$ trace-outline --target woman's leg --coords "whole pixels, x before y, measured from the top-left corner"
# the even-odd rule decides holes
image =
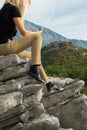
[[[0,44],[0,55],[16,54],[20,53],[26,49],[31,46],[32,53],[31,60],[32,67],[30,72],[29,74],[34,78],[41,82],[43,82],[42,79],[41,79],[39,74],[33,71],[32,71],[35,67],[35,69],[38,67],[33,65],[40,65],[40,68],[43,79],[45,80],[47,84],[46,84],[48,91],[52,90],[50,89],[53,88],[53,84],[49,81],[47,76],[44,71],[43,67],[41,65],[41,48],[42,40],[41,35],[37,34],[32,34],[32,35],[25,37],[20,38],[20,39],[9,41],[5,44]]]
[[[40,72],[42,79],[45,81],[46,85],[49,81],[49,79],[45,72],[45,71],[42,65],[40,65]],[[25,57],[30,59],[32,54],[31,52],[27,51],[23,51],[17,54],[21,57]]]
[[[46,73],[45,72],[45,71],[42,65],[40,67],[40,72],[42,79],[45,81],[46,85],[49,81],[49,79]]]
[[[0,44],[0,55],[1,55],[16,54],[21,52],[25,50],[26,49],[31,46],[32,55],[31,60],[32,64],[31,62],[32,65],[39,64],[41,64],[41,48],[42,40],[41,35],[37,34],[32,34],[32,35],[20,38],[16,40],[12,40],[7,42],[6,44]]]
[[[59,88],[56,86],[50,81],[49,80],[48,76],[46,74],[44,69],[42,65],[40,65],[40,73],[43,80],[44,80],[48,91],[54,92],[57,91],[63,91],[65,89],[63,88]],[[28,51],[23,51],[20,53],[18,53],[19,56],[29,58],[30,60],[32,53]]]
[[[31,66],[29,72],[27,73],[35,79],[42,83],[44,82],[41,78],[39,72],[39,67],[41,64],[41,52],[42,38],[40,34],[31,34],[31,35],[24,37],[20,38],[16,40],[9,41],[5,44],[1,44],[0,47],[0,55],[15,54],[19,53],[23,51],[29,47],[31,46],[32,55],[31,60]]]

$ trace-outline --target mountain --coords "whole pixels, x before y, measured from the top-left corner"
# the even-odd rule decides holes
[[[51,43],[49,42],[58,41],[56,40],[61,41],[68,41],[68,39],[59,34],[58,34],[55,32],[49,29],[44,27],[42,34],[43,42],[42,46],[46,46],[47,45]],[[42,28],[42,26],[40,26],[25,20],[25,22],[24,20],[25,28],[31,31],[34,31],[40,29],[38,28]],[[20,37],[19,31],[16,36],[17,38]]]
[[[87,41],[74,39],[69,39],[53,31],[49,29],[44,27],[42,34],[43,40],[43,42],[42,47],[47,45],[54,41],[69,41],[75,43],[80,46],[86,48],[87,48]],[[37,25],[35,24],[26,20],[24,22],[26,29],[31,30],[29,31],[34,31],[42,27],[43,26]],[[16,36],[16,38],[20,37],[19,31]]]
[[[50,43],[50,42],[58,40],[59,41],[67,41],[67,38],[63,37],[62,35],[58,34],[55,32],[49,29],[44,27],[42,34],[43,40],[43,46],[44,46]],[[25,22],[25,27],[29,30],[34,31],[42,27],[42,26],[37,25],[33,23],[26,21]]]
[[[85,48],[80,47],[77,45],[70,42],[60,42],[57,41],[53,42],[46,46],[42,48],[42,61],[44,66],[46,70],[48,75],[52,75],[62,77],[79,78],[79,79],[84,80],[87,82],[87,49]]]
[[[81,40],[73,39],[69,39],[69,41],[75,43],[80,46],[86,48],[87,48],[87,41],[85,40]]]

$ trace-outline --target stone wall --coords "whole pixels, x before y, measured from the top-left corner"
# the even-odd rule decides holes
[[[29,76],[27,74],[28,69],[29,71],[30,65],[30,60],[23,58],[18,57],[17,55],[11,54],[12,55],[4,56],[0,56],[0,130],[52,130],[87,130],[87,111],[86,113],[87,107],[87,98],[85,95],[81,95],[80,92],[84,84],[84,81],[71,79],[69,78],[64,79],[56,77],[58,78],[49,77],[54,84],[55,84],[59,87],[64,87],[64,91],[60,92],[52,93],[47,93],[46,89],[45,84],[41,84],[33,79]]]

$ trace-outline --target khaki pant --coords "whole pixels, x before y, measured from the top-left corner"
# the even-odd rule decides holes
[[[42,41],[41,35],[37,34],[32,34],[29,36],[22,37],[16,40],[10,40],[6,43],[4,44],[0,44],[0,55],[16,54],[17,54],[22,57],[32,58],[31,59],[31,63],[32,65],[37,64],[41,64],[41,47]],[[49,80],[45,72],[43,66],[42,68],[42,64],[40,67],[40,73],[43,80],[45,80],[46,83],[50,81]],[[26,51],[24,51],[28,48],[31,47],[31,52]]]

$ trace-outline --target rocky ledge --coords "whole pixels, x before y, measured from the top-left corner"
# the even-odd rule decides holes
[[[56,77],[58,78],[48,77],[59,87],[63,87],[64,89],[63,91],[54,93],[47,93],[46,89],[45,84],[41,84],[34,80],[26,74],[29,69],[30,65],[30,61],[29,59],[21,58],[16,55],[10,54],[12,55],[4,56],[0,56],[0,130],[87,130],[87,98],[86,96],[81,94],[80,92],[84,85],[84,81],[71,79],[72,78],[65,78],[67,79],[61,78]]]

